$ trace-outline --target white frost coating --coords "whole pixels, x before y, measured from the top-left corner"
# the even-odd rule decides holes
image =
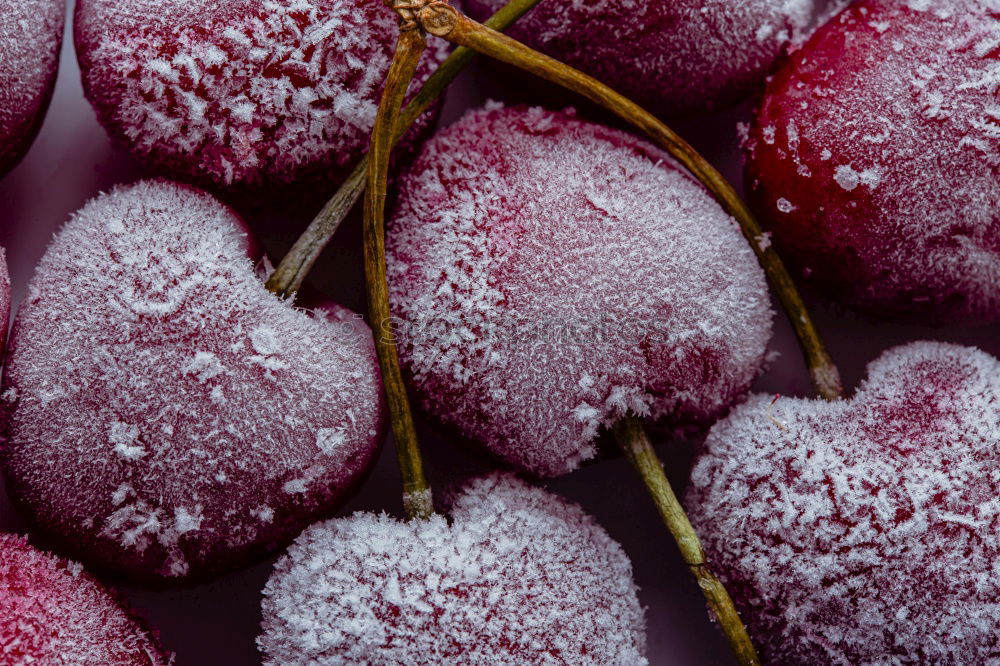
[[[701,186],[684,173],[668,155],[624,133],[583,122],[566,113],[496,106],[470,114],[432,139],[401,182],[399,203],[387,237],[390,296],[399,325],[402,359],[427,410],[512,463],[537,475],[565,474],[593,455],[597,432],[630,411],[679,426],[711,421],[744,392],[759,370],[771,330],[769,298],[760,265],[735,224]]]
[[[452,505],[450,525],[442,516],[407,522],[364,513],[311,526],[300,536],[277,565],[264,591],[262,633],[257,642],[268,666],[320,666],[340,664],[521,666],[526,665],[636,666],[646,664],[644,620],[627,556],[602,528],[576,506],[508,475],[495,475],[470,482]]]
[[[234,213],[206,194],[160,180],[117,189],[90,202],[56,236],[39,265],[14,329],[15,347],[3,380],[13,396],[9,443],[0,454],[13,493],[48,532],[75,545],[79,557],[141,577],[201,574],[236,563],[254,548],[289,538],[330,506],[364,470],[374,453],[383,418],[378,373],[369,332],[338,307],[316,318],[267,292],[246,253],[246,235]],[[273,525],[258,514],[262,503],[270,507]],[[295,485],[294,497],[284,492],[285,484]],[[263,368],[259,359],[275,361]]]
[[[890,350],[869,366],[868,377],[851,399],[837,402],[781,398],[769,409],[773,396],[755,396],[711,429],[703,456],[696,465],[686,503],[711,561],[717,564],[765,656],[787,664],[993,664],[1000,649],[1000,501],[995,490],[1000,484],[1000,361],[976,349],[923,341]]]
[[[777,209],[781,212],[785,213],[789,213],[795,210],[796,206],[791,202],[787,199],[782,197],[777,199],[776,205]]]
[[[834,179],[841,188],[848,191],[854,190],[861,182],[860,174],[848,165],[841,165],[836,168],[834,174]]]
[[[78,43],[86,91],[103,124],[145,161],[218,186],[288,183],[328,171],[339,174],[357,158],[367,143],[397,31],[395,15],[379,3],[359,0],[79,0],[77,12]],[[432,37],[416,78],[421,83],[447,53],[445,42]]]

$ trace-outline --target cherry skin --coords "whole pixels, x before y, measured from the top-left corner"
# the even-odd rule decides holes
[[[806,277],[838,301],[880,317],[943,323],[996,321],[1000,316],[1000,143],[997,121],[1000,22],[988,2],[866,0],[854,4],[822,28],[784,64],[770,82],[747,139],[747,180],[752,205],[773,234],[774,242]]]
[[[89,202],[57,235],[38,266],[13,328],[3,392],[7,437],[0,459],[14,503],[62,549],[90,565],[147,583],[164,584],[210,577],[239,566],[286,543],[312,521],[329,515],[358,483],[379,450],[386,418],[371,332],[346,309],[334,305],[308,313],[266,291],[248,255],[253,249],[241,219],[203,191],[165,181],[149,181],[116,189]]]

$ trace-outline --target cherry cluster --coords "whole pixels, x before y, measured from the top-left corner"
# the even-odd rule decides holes
[[[0,663],[168,664],[170,652],[98,577],[160,587],[212,579],[286,548],[263,592],[260,653],[267,664],[645,664],[646,622],[628,556],[597,522],[575,505],[524,480],[567,475],[596,457],[604,434],[640,419],[678,434],[706,433],[683,500],[685,556],[742,663],[759,663],[743,631],[767,663],[990,663],[1000,659],[1000,361],[975,348],[919,341],[885,351],[849,398],[831,401],[747,394],[767,366],[773,314],[770,288],[798,297],[777,256],[819,294],[877,320],[994,325],[1000,320],[1000,11],[993,0],[863,0],[831,7],[809,0],[544,1],[518,21],[496,0],[466,0],[469,16],[484,20],[495,10],[512,37],[617,89],[660,118],[699,113],[755,96],[754,120],[741,128],[749,209],[763,228],[753,235],[722,191],[677,148],[650,143],[594,111],[489,103],[435,133],[436,103],[399,133],[402,159],[394,162],[383,258],[393,330],[302,289],[274,288],[272,267],[240,213],[245,204],[346,184],[334,201],[356,201],[365,154],[394,58],[398,18],[381,4],[359,0],[77,0],[74,33],[85,93],[108,134],[158,177],[100,193],[65,222],[36,268],[5,347],[0,464],[10,498],[52,556],[14,535],[0,535]],[[395,352],[420,411],[506,470],[467,480],[431,516],[334,515],[362,482],[406,406],[392,390],[384,350]],[[55,83],[65,8],[62,0],[26,0],[0,6],[0,174],[15,168],[40,128]],[[464,55],[431,34],[407,100]],[[0,346],[9,330],[10,281],[0,252]],[[408,506],[430,505],[430,490],[403,463]],[[623,437],[626,455],[641,469],[645,448]],[[558,107],[578,101],[551,86],[545,96]],[[812,333],[804,313],[794,325]]]

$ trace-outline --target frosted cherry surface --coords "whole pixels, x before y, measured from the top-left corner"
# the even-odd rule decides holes
[[[168,663],[155,641],[108,590],[79,565],[40,551],[29,545],[25,539],[11,534],[0,534],[0,662],[13,665],[34,664],[49,666],[80,666],[86,664],[109,666],[160,666]]]
[[[662,152],[625,133],[580,121],[568,113],[493,106],[471,113],[430,140],[399,186],[399,202],[388,232],[389,283],[402,359],[428,412],[522,469],[545,476],[568,472],[593,455],[596,433],[630,411],[678,426],[707,421],[723,412],[744,392],[759,371],[771,330],[771,313],[763,274],[737,227],[708,193]]]
[[[578,507],[506,474],[471,481],[451,505],[451,523],[438,514],[429,520],[401,522],[388,516],[363,513],[310,526],[297,540],[278,564],[263,593],[263,632],[257,641],[267,665],[370,663],[408,665],[453,664],[498,665],[547,664],[646,665],[644,620],[627,556],[602,528]]]
[[[378,448],[383,428],[381,388],[369,330],[337,306],[309,315],[267,292],[247,255],[247,237],[236,214],[202,192],[162,180],[116,189],[91,201],[57,234],[38,267],[15,323],[2,401],[9,414],[9,439],[1,455],[12,498],[61,546],[84,561],[143,580],[200,577],[230,568],[291,538],[312,521],[329,514],[366,469]]]
[[[144,162],[186,179],[221,187],[278,185],[316,177],[339,180],[365,149],[397,33],[395,14],[378,2],[360,0],[78,0],[76,16],[77,49],[86,93],[106,129]],[[432,37],[416,81],[423,81],[446,54],[445,43]]]
[[[714,427],[694,471],[687,504],[711,561],[718,565],[759,646],[778,663],[897,664],[909,663],[994,664],[1000,654],[1000,516],[1000,361],[978,349],[923,341],[890,350],[870,365],[868,377],[851,399],[833,403],[781,397],[770,410],[771,396],[755,396]]]
[[[597,78],[656,114],[670,114],[729,104],[751,92],[760,83],[785,46],[801,33],[813,14],[815,0],[655,0],[643,3],[637,0],[546,0],[508,31],[510,35]],[[502,6],[505,0],[465,0],[470,15],[482,21]]]
[[[808,275],[840,301],[880,315],[936,321],[993,321],[1000,317],[1000,6],[995,0],[868,0],[856,3],[821,29],[786,63],[772,81],[747,139],[749,158],[747,176],[756,210],[773,231],[776,244]]]
[[[8,0],[0,4],[0,177],[20,160],[36,134],[48,105],[56,79],[58,58],[64,25],[65,5],[63,0]]]

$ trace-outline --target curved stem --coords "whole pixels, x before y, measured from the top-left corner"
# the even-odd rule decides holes
[[[699,540],[664,472],[662,464],[658,458],[639,419],[629,416],[618,422],[614,427],[614,434],[626,456],[640,475],[664,522],[677,544],[683,559],[697,582],[729,643],[731,649],[739,664],[748,666],[761,664],[757,654],[729,594],[707,563]]]
[[[364,156],[338,190],[309,225],[283,259],[267,281],[267,288],[283,297],[290,296],[299,290],[306,276],[364,190],[369,157]],[[399,140],[422,114],[426,112],[476,55],[476,51],[459,46],[443,61],[401,113],[394,130],[393,145]],[[495,30],[503,31],[536,5],[541,0],[511,0],[483,24]]]
[[[403,505],[408,518],[429,518],[434,512],[430,485],[425,476],[415,428],[392,331],[387,281],[384,239],[384,217],[389,159],[402,102],[426,45],[426,40],[422,29],[412,27],[400,33],[375,120],[371,138],[364,209],[364,260],[370,313],[376,347],[389,406],[391,422],[396,441],[397,456],[403,481]]]
[[[831,359],[796,287],[781,258],[765,239],[763,230],[739,196],[720,174],[685,141],[656,118],[636,104],[595,79],[470,19],[446,3],[431,2],[419,12],[419,20],[428,32],[530,72],[575,92],[606,108],[641,130],[666,150],[710,190],[725,210],[736,219],[757,257],[791,322],[804,353],[814,386],[820,395],[830,401],[842,396],[842,387],[838,371]]]

